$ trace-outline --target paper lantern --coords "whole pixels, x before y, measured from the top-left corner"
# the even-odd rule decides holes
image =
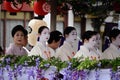
[[[38,33],[38,29],[42,26],[47,26],[47,23],[45,21],[38,19],[31,19],[28,24],[29,28],[28,26],[28,42],[31,46],[35,46],[37,41]]]
[[[6,1],[4,1],[4,5],[6,10],[12,13],[14,13],[18,12],[22,9],[23,5],[24,4],[20,4],[16,2]]]
[[[33,9],[34,7],[34,12],[39,15],[45,15],[49,13],[50,11],[50,5],[45,1],[47,0],[37,0],[39,1],[35,1],[34,4]]]

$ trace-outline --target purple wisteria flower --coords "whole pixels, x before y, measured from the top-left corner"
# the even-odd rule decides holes
[[[35,73],[34,72],[35,68],[34,67],[30,67],[32,68],[28,69],[27,73],[28,75],[28,80],[30,80],[31,76],[34,80],[35,78]]]
[[[4,74],[3,73],[4,70],[1,66],[0,68],[0,76]]]
[[[43,73],[44,73],[43,69],[38,69],[40,68],[36,69],[37,77],[38,80],[43,78]]]
[[[6,64],[10,64],[11,59],[10,58],[6,58],[6,60],[5,58]]]
[[[66,68],[70,69],[72,64],[72,63],[68,61],[68,67]]]
[[[11,69],[10,65],[6,65],[5,68],[7,71],[10,71]]]
[[[64,75],[58,72],[56,72],[55,75],[54,80],[63,80]]]
[[[36,61],[36,67],[39,67],[40,61],[40,59],[38,58],[34,60]]]
[[[12,70],[8,72],[8,74],[9,80],[13,80],[13,71]]]
[[[96,69],[95,72],[95,76],[96,80],[99,80],[100,73],[100,69]]]
[[[74,80],[78,80],[79,78],[79,71],[77,70],[73,70],[72,72],[71,79]]]
[[[120,80],[120,72],[116,72],[115,76],[115,80]]]
[[[116,72],[111,69],[110,71],[111,79],[111,80],[115,80],[115,76]]]
[[[57,68],[54,66],[50,66],[46,71],[45,69],[44,77],[50,80],[53,80],[55,76],[56,71],[57,73]]]
[[[22,70],[23,66],[21,65],[20,64],[17,68],[17,71],[18,75],[22,76]]]
[[[0,80],[4,80],[3,75],[3,73],[4,69],[0,67]]]
[[[49,66],[50,68],[50,64],[48,63],[43,65],[48,68]]]
[[[79,73],[79,78],[81,78],[81,80],[86,80],[87,79],[88,71],[90,70],[80,70]]]
[[[120,70],[119,68],[116,72],[115,70],[114,77],[115,78],[112,77],[113,80],[120,80]]]
[[[60,70],[60,72],[63,76],[63,80],[70,80],[71,78],[72,70],[71,70],[67,68],[62,68],[64,69]]]

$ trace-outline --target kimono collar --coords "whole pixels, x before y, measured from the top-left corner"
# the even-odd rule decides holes
[[[111,43],[110,46],[110,47],[114,49],[119,50],[119,47],[118,47]]]
[[[64,44],[68,45],[69,47],[73,47],[72,43],[70,43],[66,41],[64,41]]]

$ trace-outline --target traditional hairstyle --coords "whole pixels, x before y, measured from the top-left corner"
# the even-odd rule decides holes
[[[111,42],[112,42],[112,38],[116,39],[116,37],[120,34],[120,30],[118,29],[114,29],[110,31],[109,36]]]
[[[41,33],[45,28],[50,29],[46,26],[42,26],[38,29],[38,33],[41,34]]]
[[[97,34],[93,31],[89,31],[91,30],[84,32],[84,34],[82,36],[82,41],[83,43],[86,38],[88,40],[93,36]]]
[[[62,37],[62,33],[59,31],[55,30],[55,31],[50,32],[50,37],[48,41],[48,44],[52,43],[53,41],[58,42]]]
[[[67,33],[67,36],[71,31],[76,30],[74,27],[69,26],[65,28],[64,31],[64,37]]]
[[[15,34],[17,31],[22,31],[25,37],[26,36],[27,36],[28,33],[26,29],[21,25],[16,25],[12,30],[11,34],[13,38]]]

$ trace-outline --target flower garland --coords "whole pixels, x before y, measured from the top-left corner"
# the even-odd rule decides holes
[[[91,75],[91,71],[93,71],[95,76],[94,78],[97,80],[99,80],[100,75],[101,71],[100,69],[104,69],[106,68],[111,70],[109,70],[111,77],[111,79],[115,79],[116,80],[120,78],[120,68],[119,70],[120,62],[120,58],[116,58],[115,60],[98,60],[100,61],[94,60],[89,60],[89,58],[87,58],[83,61],[80,60],[83,58],[78,59],[74,58],[69,61],[61,61],[60,59],[53,57],[47,60],[42,59],[40,56],[23,56],[7,55],[9,56],[4,56],[4,59],[3,57],[1,61],[0,59],[0,78],[2,77],[1,75],[4,75],[7,70],[7,72],[9,80],[13,80],[13,78],[14,78],[18,79],[19,77],[25,75],[23,74],[27,74],[27,78],[28,80],[33,79],[33,80],[38,78],[38,79],[42,80],[43,79],[47,79],[51,80],[58,79],[68,80],[72,79],[73,80],[77,80],[79,79],[84,80],[90,77],[87,75]]]

